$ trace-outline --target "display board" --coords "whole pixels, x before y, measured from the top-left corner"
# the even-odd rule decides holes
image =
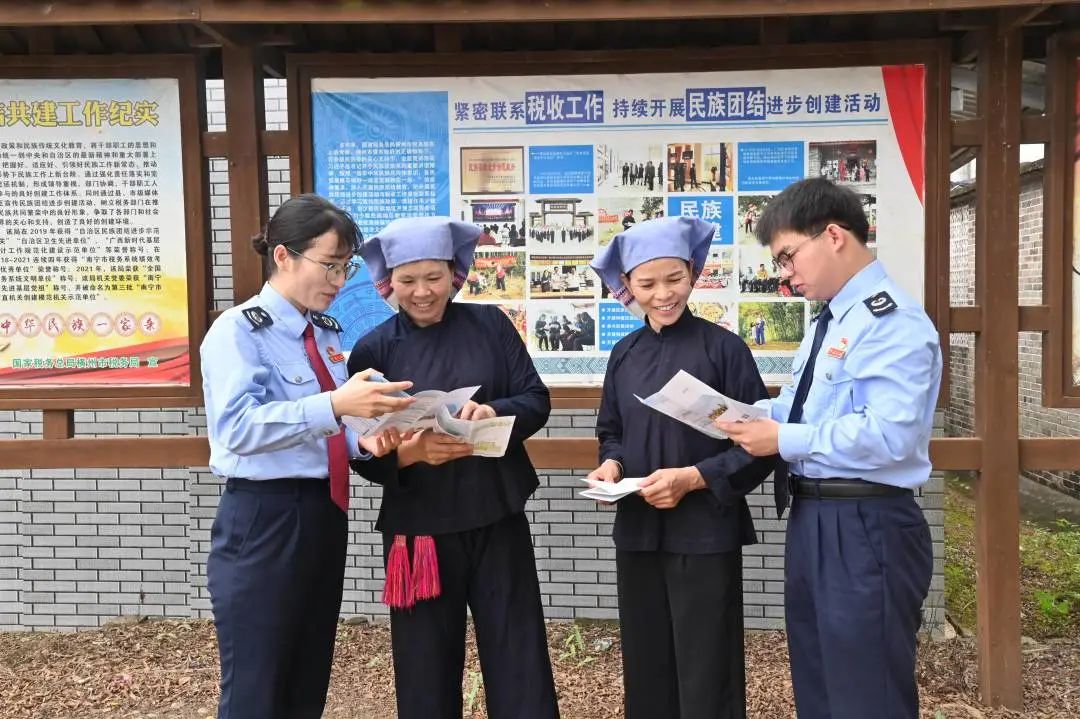
[[[0,388],[62,388],[191,387],[187,235],[181,134],[180,83],[176,78],[124,79],[34,79],[0,79],[0,248]]]
[[[373,234],[395,217],[438,214],[474,222],[485,229],[469,279],[455,301],[497,303],[514,321],[548,384],[599,384],[602,380],[609,351],[620,338],[642,325],[608,296],[587,263],[615,234],[637,222],[664,215],[695,215],[718,225],[714,243],[690,303],[692,311],[740,335],[753,352],[766,382],[788,381],[793,356],[808,327],[813,308],[782,282],[767,250],[754,240],[753,227],[772,197],[789,184],[805,177],[825,176],[858,192],[871,221],[870,247],[904,289],[921,300],[924,287],[924,66],[901,66],[664,74],[427,78],[312,78],[311,103],[314,190],[353,212],[364,234]],[[391,314],[362,272],[341,293],[330,311],[345,325],[347,346]]]

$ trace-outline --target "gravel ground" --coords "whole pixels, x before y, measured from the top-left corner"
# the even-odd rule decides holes
[[[164,621],[158,620],[76,633],[0,633],[0,716],[4,719],[80,719],[104,716],[147,719],[207,718],[215,714],[218,674],[213,626],[207,621]],[[978,702],[975,645],[970,637],[922,645],[919,672],[924,717],[936,719],[1009,718],[1074,719],[1080,715],[1080,639],[1024,644],[1025,712],[1021,713],[988,709]],[[609,621],[576,624],[550,623],[549,637],[563,719],[602,719],[623,717],[618,629]],[[385,624],[342,625],[340,629],[326,717],[337,719],[389,719],[395,716],[388,628]],[[748,715],[760,719],[786,718],[794,716],[786,648],[782,632],[754,632],[747,636]],[[486,717],[475,647],[470,639],[464,687],[466,718]]]

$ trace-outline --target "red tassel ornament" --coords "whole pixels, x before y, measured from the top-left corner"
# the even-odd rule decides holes
[[[395,535],[387,560],[386,573],[382,601],[386,605],[392,609],[408,609],[415,604],[412,578],[409,564],[408,549],[405,535]]]
[[[415,601],[427,600],[437,598],[441,592],[441,588],[436,548],[433,536],[416,536],[414,540],[413,569],[413,596]]]

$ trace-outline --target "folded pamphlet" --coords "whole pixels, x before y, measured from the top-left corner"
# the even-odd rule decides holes
[[[640,477],[623,478],[617,483],[592,480],[585,478],[579,478],[590,485],[590,489],[579,492],[579,496],[601,501],[614,502],[638,491],[640,483],[644,478]]]
[[[725,396],[684,370],[680,370],[657,392],[645,398],[634,395],[642,403],[707,435],[719,439],[728,439],[727,435],[715,427],[713,423],[716,418],[726,422],[746,422],[768,417],[769,413],[765,409],[743,403]]]
[[[403,433],[413,430],[429,429],[461,439],[472,445],[474,456],[491,457],[500,457],[505,454],[516,418],[511,415],[480,420],[464,420],[454,417],[472,397],[480,386],[473,386],[446,392],[435,390],[424,390],[413,395],[403,392],[395,392],[391,396],[414,397],[414,403],[407,408],[375,418],[343,416],[342,422],[363,437],[373,436],[393,428]],[[368,380],[378,382],[387,381],[380,373],[372,373]]]

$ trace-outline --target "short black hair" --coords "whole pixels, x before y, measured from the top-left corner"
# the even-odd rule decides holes
[[[775,236],[783,232],[794,232],[811,236],[823,231],[828,224],[835,223],[847,229],[864,245],[868,242],[869,224],[858,195],[848,188],[839,186],[824,178],[810,178],[791,184],[778,195],[769,201],[755,229],[755,236],[762,245],[768,246]]]
[[[252,246],[257,253],[265,257],[267,270],[272,274],[277,269],[272,258],[273,248],[278,245],[284,245],[298,253],[302,253],[310,247],[314,239],[331,230],[335,231],[342,246],[348,247],[353,254],[358,254],[363,238],[351,215],[328,200],[316,194],[302,194],[286,200],[276,211],[261,233],[252,238]]]

